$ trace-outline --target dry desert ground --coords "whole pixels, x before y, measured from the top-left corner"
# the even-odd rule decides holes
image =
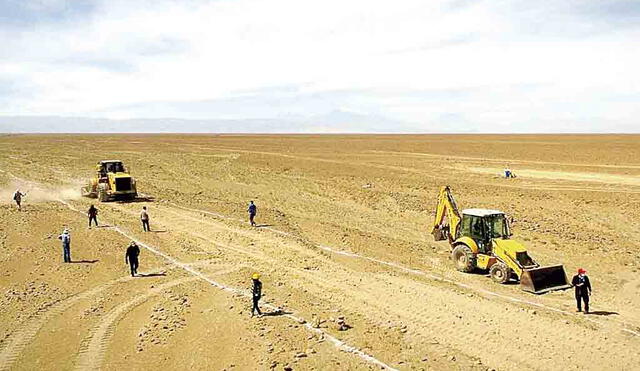
[[[92,369],[320,370],[393,368],[403,370],[640,370],[640,135],[406,135],[2,135],[0,147],[0,369],[35,370]],[[498,285],[483,273],[465,274],[453,269],[448,242],[435,242],[430,234],[438,188],[450,184],[460,207],[500,208],[514,218],[513,233],[542,264],[563,264],[570,278],[579,266],[587,269],[593,286],[592,315],[577,314],[571,289],[537,296],[521,291],[517,284]],[[93,175],[97,160],[120,159],[129,167],[143,197],[133,202],[103,202],[79,197],[79,186]],[[253,272],[261,272],[264,287],[263,310],[270,315],[251,319],[248,293]],[[130,278],[123,256],[131,239],[141,242],[140,277]],[[58,235],[66,225],[72,233],[72,264],[64,264]],[[88,229],[85,213],[92,202],[98,207],[101,227]],[[137,217],[143,205],[149,208],[152,232],[144,233]],[[257,228],[248,225],[246,209],[249,199],[258,204]],[[17,187],[27,192],[21,212],[11,202],[11,194]],[[515,180],[498,177],[507,163],[518,176]],[[350,327],[342,332],[335,323],[341,316]]]

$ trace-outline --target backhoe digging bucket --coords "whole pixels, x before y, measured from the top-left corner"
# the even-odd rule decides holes
[[[520,285],[522,290],[536,294],[542,294],[550,291],[561,290],[571,288],[571,286],[568,282],[564,268],[562,265],[541,267],[530,269],[525,269],[520,278]]]

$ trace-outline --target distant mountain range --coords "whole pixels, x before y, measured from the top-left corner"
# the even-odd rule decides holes
[[[193,119],[162,118],[156,119],[128,119],[120,120],[114,119],[79,117],[41,116],[0,116],[0,133],[7,133],[425,133],[431,131],[418,125],[384,118],[377,116],[372,116],[343,111],[333,111],[326,114],[309,117],[297,117],[254,119],[207,119],[203,120]]]

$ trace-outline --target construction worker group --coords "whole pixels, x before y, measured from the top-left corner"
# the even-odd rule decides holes
[[[589,303],[592,290],[591,284],[585,270],[580,268],[577,273],[572,279],[571,285],[575,288],[575,295],[578,312],[582,312],[582,305],[584,302],[584,313],[589,314]],[[130,272],[132,277],[136,277],[139,264],[140,247],[132,240],[126,250],[125,257],[125,263],[130,266]],[[252,303],[251,316],[257,315],[263,316],[258,304],[262,296],[262,284],[258,273],[252,274]],[[71,262],[71,236],[68,228],[64,228],[63,232],[57,237],[62,241],[63,260],[66,264]],[[99,210],[92,204],[87,211],[88,223],[90,229],[94,225],[98,228],[98,222],[97,218]],[[147,232],[151,232],[149,214],[146,206],[143,206],[140,215],[140,219],[143,231]],[[257,207],[252,199],[249,203],[247,210],[249,217],[249,224],[254,227],[257,226],[255,219],[257,212]],[[27,195],[18,189],[13,193],[13,198],[19,211],[22,210],[21,204],[22,198]],[[511,171],[505,171],[507,178],[510,175]]]

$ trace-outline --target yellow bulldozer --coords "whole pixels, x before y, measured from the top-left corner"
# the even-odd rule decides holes
[[[81,188],[81,192],[84,197],[97,198],[102,202],[117,200],[131,200],[136,198],[137,192],[135,179],[130,175],[121,160],[105,160],[99,162],[96,167],[96,174],[91,180],[89,184]]]
[[[550,291],[567,289],[571,287],[568,283],[564,267],[560,265],[542,267],[529,255],[526,248],[521,244],[511,239],[512,235],[509,221],[505,213],[497,210],[481,209],[465,209],[460,212],[454,199],[449,186],[445,186],[440,189],[437,208],[432,233],[436,241],[448,239],[452,249],[452,259],[458,271],[471,272],[477,269],[487,271],[495,282],[505,283],[514,278],[520,281],[521,288],[525,291],[537,294],[545,293]]]

